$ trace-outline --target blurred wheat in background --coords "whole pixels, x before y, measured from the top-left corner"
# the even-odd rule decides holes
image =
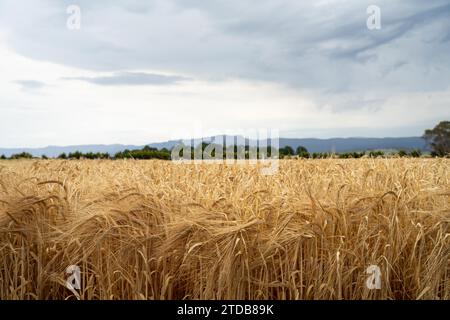
[[[257,166],[221,165],[181,165],[160,161],[31,161],[0,161],[0,299],[74,299],[74,294],[66,288],[66,267],[77,264],[81,271],[81,288],[78,292],[81,299],[450,299],[450,159],[370,159],[348,160],[327,159],[323,160],[281,160],[279,173],[264,177]],[[376,264],[381,270],[381,290],[368,290],[366,268]]]

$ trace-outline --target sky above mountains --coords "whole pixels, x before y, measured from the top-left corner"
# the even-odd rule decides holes
[[[242,0],[238,1],[194,0],[50,1],[0,0],[0,147],[7,147],[109,143],[142,144],[185,137],[187,132],[196,131],[201,137],[221,133],[233,134],[249,128],[277,128],[284,137],[415,136],[450,116],[450,3],[446,1],[355,1]],[[366,25],[367,7],[375,3],[380,9],[381,29],[369,30]],[[66,11],[70,4],[80,8],[80,29],[67,28],[67,20],[74,16]]]

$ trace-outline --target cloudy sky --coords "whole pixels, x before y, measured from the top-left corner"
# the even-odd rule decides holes
[[[30,147],[54,145],[113,143],[142,144],[176,138],[180,133],[200,128],[207,133],[227,133],[252,128],[277,128],[285,137],[415,136],[442,120],[450,120],[450,4],[448,0],[390,0],[314,0],[169,0],[51,1],[0,0],[0,147]],[[369,15],[366,10],[373,3],[381,9],[381,29],[369,30],[366,24]],[[80,29],[68,28],[74,16],[66,10],[69,5],[77,5],[81,11]]]

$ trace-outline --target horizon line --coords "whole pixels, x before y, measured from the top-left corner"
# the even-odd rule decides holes
[[[154,144],[158,144],[179,141],[194,140],[205,139],[209,139],[213,137],[228,136],[233,136],[233,135],[220,134],[218,135],[211,136],[192,138],[183,138],[167,140],[152,142],[145,144],[121,143],[95,143],[79,144],[57,145],[50,145],[30,147],[6,147],[0,146],[0,149],[33,149],[56,148],[78,147],[80,146],[134,146],[138,147],[143,146],[148,146]],[[424,138],[421,136],[386,136],[382,137],[360,136],[350,136],[346,137],[337,137],[323,138],[307,137],[303,138],[287,137],[280,137],[277,139],[312,140],[325,140],[348,139],[386,139],[419,138]],[[247,140],[258,140],[254,139],[243,137]],[[234,137],[241,136],[243,135],[235,135]],[[265,139],[268,140],[269,138]]]

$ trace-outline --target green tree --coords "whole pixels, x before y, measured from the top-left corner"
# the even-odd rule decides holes
[[[144,151],[158,151],[158,149],[153,147],[151,147],[147,145],[148,146],[146,146],[141,150]]]
[[[284,147],[279,149],[279,152],[281,156],[290,156],[294,155],[294,151],[292,147],[290,146],[286,146]]]
[[[373,158],[379,157],[380,156],[382,157],[386,154],[382,151],[370,151],[369,156]],[[405,154],[406,156],[406,153]]]
[[[142,160],[153,159],[170,160],[171,154],[172,153],[168,152],[158,151],[158,149],[149,147],[145,147],[140,150],[125,150],[121,152],[116,153],[114,157],[116,159],[131,159]],[[107,159],[111,156],[107,153],[98,153],[91,155],[87,155],[87,158],[92,157],[96,159]]]
[[[299,157],[304,158],[309,158],[310,156],[310,154],[306,148],[302,146],[298,146],[300,147],[297,147],[296,153]]]
[[[420,149],[415,149],[417,150],[413,150],[410,152],[410,156],[416,158],[417,158],[421,157],[422,153]]]
[[[23,152],[19,154],[15,154],[11,155],[11,159],[32,159],[33,157],[30,153],[24,152]]]
[[[404,150],[399,150],[398,154],[400,157],[404,157],[407,156],[407,152]]]
[[[431,148],[433,156],[438,156],[442,157],[450,154],[450,121],[442,121],[436,126],[432,129],[425,130],[423,137]]]
[[[0,157],[1,160],[6,160],[7,159],[5,155],[3,153]]]
[[[63,153],[59,155],[58,158],[59,159],[67,159],[67,157],[66,153]]]
[[[68,154],[68,158],[71,159],[80,159],[84,156],[83,155],[80,151],[76,151],[72,153],[70,153]]]

